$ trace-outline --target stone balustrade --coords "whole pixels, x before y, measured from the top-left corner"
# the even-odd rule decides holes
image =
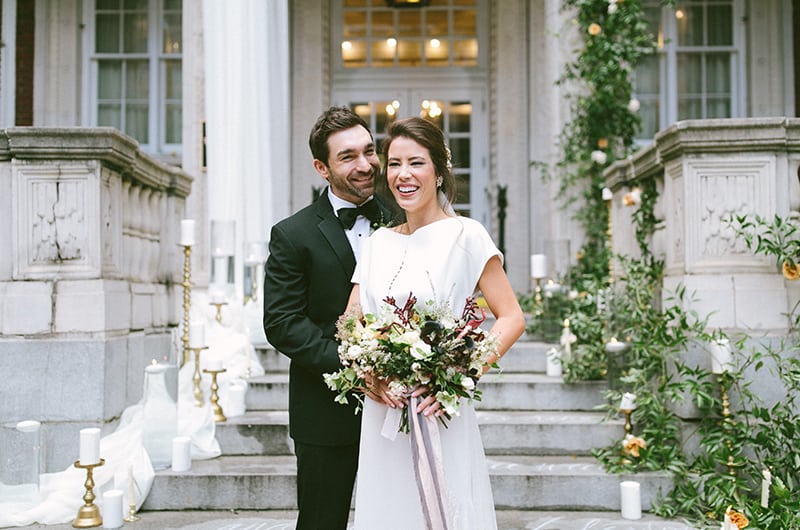
[[[653,179],[659,194],[654,213],[664,222],[650,242],[650,250],[665,263],[663,286],[665,293],[674,293],[678,287],[686,287],[686,307],[707,318],[709,331],[719,329],[735,339],[745,334],[751,338],[748,346],[768,343],[775,347],[788,330],[787,316],[799,299],[797,282],[785,280],[776,265],[774,257],[752,253],[726,220],[732,215],[759,215],[768,219],[796,215],[800,207],[800,183],[797,176],[800,163],[800,119],[778,118],[695,120],[680,122],[660,132],[651,144],[638,151],[629,159],[616,162],[605,171],[606,185],[614,191],[611,207],[612,244],[615,254],[638,255],[631,217],[635,208],[624,205],[623,196],[633,188]],[[782,388],[764,372],[752,373],[753,388],[768,404],[782,399]],[[686,353],[685,361],[710,369],[709,352],[701,345],[693,344]],[[676,406],[684,417],[698,417],[690,401]]]
[[[71,463],[77,454],[78,430],[90,424],[114,428],[109,422],[142,396],[143,367],[153,359],[169,355],[172,329],[181,321],[183,251],[178,245],[180,221],[193,178],[181,170],[161,163],[141,151],[134,140],[111,128],[29,128],[0,129],[0,247],[5,250],[0,257],[0,372],[6,376],[0,387],[0,422],[34,419],[42,422],[49,445],[46,469],[55,471]]]

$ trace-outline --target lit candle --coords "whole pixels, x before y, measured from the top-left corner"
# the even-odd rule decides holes
[[[632,520],[641,519],[641,503],[640,484],[635,481],[624,481],[620,483],[621,513],[622,518]]]
[[[561,377],[562,373],[561,356],[556,348],[550,348],[547,353],[546,375],[552,377]]]
[[[211,299],[213,304],[221,304],[225,302],[225,298],[223,292],[219,290],[212,290],[210,293]]]
[[[620,406],[620,410],[635,410],[636,406],[635,402],[636,398],[635,394],[628,392],[623,394]]]
[[[246,410],[246,395],[247,387],[246,383],[238,383],[230,385],[228,392],[228,404],[224,407],[226,416],[231,417],[239,416],[244,414]]]
[[[128,471],[128,505],[137,505],[137,500],[135,490],[135,482],[133,470],[133,464],[129,464]]]
[[[184,472],[190,470],[191,466],[191,438],[184,436],[174,437],[172,443],[172,459],[171,466],[173,471],[180,472]]]
[[[720,338],[711,343],[710,347],[711,359],[711,365],[712,373],[717,374],[721,374],[730,370],[732,366],[732,355],[728,339]]]
[[[86,428],[80,430],[80,447],[79,460],[81,465],[90,465],[99,463],[100,428]]]
[[[114,529],[122,527],[123,523],[123,493],[121,490],[113,489],[103,493],[102,522],[104,528],[109,528]]]
[[[546,255],[542,254],[533,254],[530,259],[531,261],[531,276],[535,279],[541,279],[546,277]]]
[[[221,371],[223,368],[222,362],[220,359],[216,359],[212,358],[213,359],[208,359],[206,369],[209,371]]]
[[[729,514],[725,513],[724,516],[723,526],[724,530],[734,530],[735,526],[732,522],[730,518]]]
[[[190,325],[189,336],[189,348],[205,348],[205,329],[202,323],[197,322]]]
[[[621,351],[625,349],[627,345],[623,342],[618,341],[614,336],[606,343],[605,350],[610,353],[616,353]]]
[[[613,196],[613,192],[608,187],[604,187],[602,191],[602,200],[604,201],[608,201],[612,200]]]
[[[769,469],[765,469],[762,471],[763,479],[762,477],[761,494],[761,506],[768,509],[769,501],[769,494],[771,483],[771,473]]]
[[[195,221],[191,219],[185,219],[181,221],[181,233],[180,244],[184,246],[191,246],[195,244]]]

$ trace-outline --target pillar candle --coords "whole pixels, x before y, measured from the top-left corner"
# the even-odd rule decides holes
[[[559,353],[555,348],[551,348],[547,353],[546,375],[552,377],[562,377],[562,372],[561,357]]]
[[[205,329],[202,323],[197,322],[190,325],[189,334],[189,348],[201,348],[205,347]]]
[[[208,359],[207,363],[206,368],[209,371],[220,371],[223,369],[223,365],[221,360],[212,358],[213,359]]]
[[[768,508],[769,504],[769,495],[771,483],[771,473],[769,469],[765,469],[762,471],[763,479],[762,477],[761,497],[760,502],[762,507]]]
[[[632,520],[641,519],[641,501],[640,484],[635,481],[624,481],[620,483],[621,513],[622,518]]]
[[[80,464],[85,465],[95,464],[99,463],[100,458],[99,454],[100,434],[100,428],[86,428],[80,430],[80,449],[79,458]]]
[[[237,383],[230,386],[228,392],[228,403],[224,408],[226,417],[231,417],[240,416],[244,414],[246,410],[246,396],[247,388],[246,384]]]
[[[632,410],[636,408],[635,400],[636,398],[635,394],[627,392],[623,394],[620,406],[620,410]]]
[[[721,374],[731,369],[732,355],[728,339],[721,338],[711,343],[710,347],[711,359],[711,371],[715,374]]]
[[[103,528],[117,529],[123,526],[123,492],[117,489],[113,489],[103,493],[103,499],[102,516]]]
[[[172,443],[172,461],[171,466],[173,471],[180,472],[190,471],[191,465],[191,438],[184,436],[174,437]]]
[[[546,256],[543,254],[532,254],[530,260],[531,258],[531,276],[535,279],[541,279],[547,276]]]
[[[191,219],[185,219],[181,221],[181,231],[180,244],[184,246],[190,246],[195,244],[195,221]]]

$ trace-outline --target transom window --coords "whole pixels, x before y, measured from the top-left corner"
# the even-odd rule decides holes
[[[658,39],[658,53],[644,61],[635,72],[634,93],[641,103],[640,112],[643,128],[640,135],[642,140],[652,139],[656,132],[679,120],[735,117],[740,114],[738,79],[741,74],[739,63],[742,59],[740,51],[742,43],[734,24],[740,4],[739,0],[686,0],[677,2],[674,8],[662,8],[657,1],[646,1],[644,8],[653,33]]]
[[[341,53],[342,65],[346,68],[387,67],[445,67],[450,66],[473,67],[478,65],[478,17],[477,0],[434,0],[409,7],[389,7],[394,3],[383,0],[344,0],[342,4],[342,27]]]
[[[136,139],[144,149],[156,153],[174,153],[179,150],[182,139],[182,43],[182,0],[93,0],[94,13],[93,52],[91,57],[94,86],[93,124],[99,126],[112,126]]]

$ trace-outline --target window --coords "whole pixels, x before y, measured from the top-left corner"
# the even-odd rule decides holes
[[[93,4],[94,26],[91,61],[93,92],[93,106],[92,124],[98,126],[112,126],[136,139],[146,151],[156,154],[175,153],[180,150],[182,139],[182,72],[181,63],[182,43],[182,0],[90,0]]]
[[[392,8],[384,0],[344,0],[342,4],[342,38],[340,42],[342,64],[345,68],[386,67],[446,67],[450,66],[473,67],[478,65],[478,17],[477,0],[434,0],[419,7]]]
[[[642,122],[641,141],[649,141],[660,130],[679,120],[736,117],[741,111],[739,84],[742,43],[734,24],[741,6],[740,0],[686,0],[677,2],[674,8],[661,8],[659,2],[649,1],[644,4],[645,13],[650,23],[652,33],[658,37],[658,53],[644,61],[636,70],[634,78],[634,94],[639,99]]]

